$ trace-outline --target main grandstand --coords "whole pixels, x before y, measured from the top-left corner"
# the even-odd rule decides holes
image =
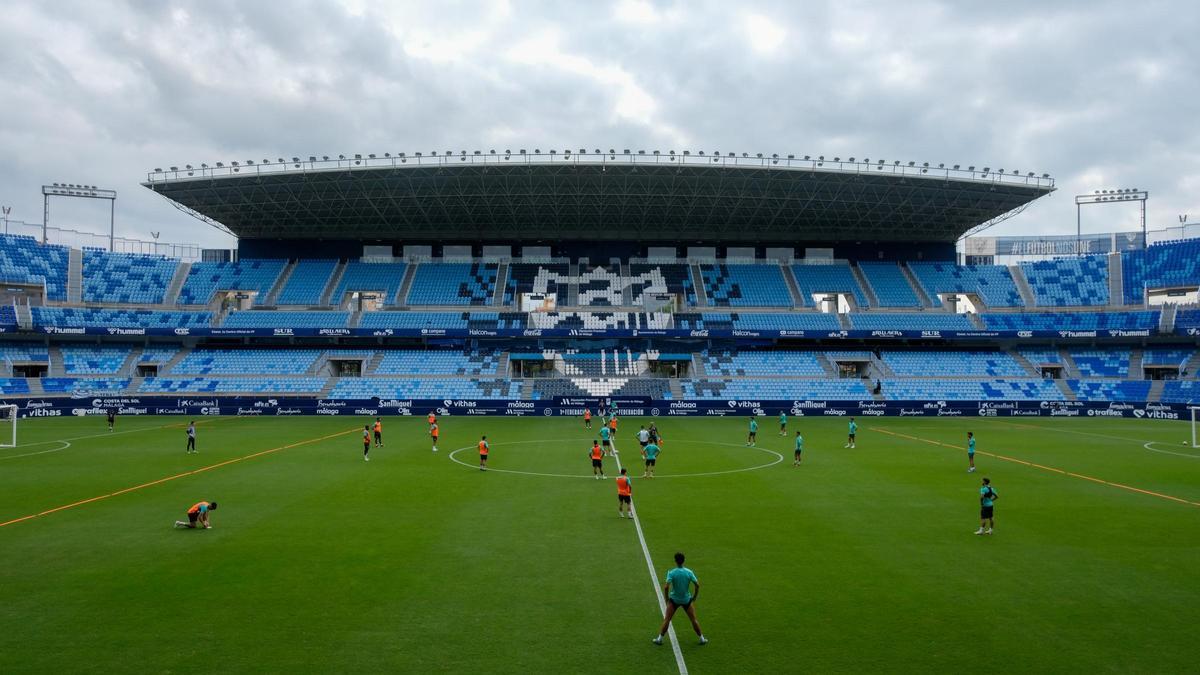
[[[1200,401],[1200,308],[1159,302],[1165,297],[1195,302],[1200,278],[1195,241],[1159,243],[1144,250],[996,265],[965,265],[956,259],[956,240],[1054,191],[1049,176],[855,159],[740,154],[525,150],[269,160],[152,171],[143,184],[177,206],[238,236],[238,250],[196,262],[46,244],[24,236],[0,236],[0,277],[8,296],[0,311],[4,368],[0,395],[32,414],[85,414],[114,409],[127,413],[335,414],[344,409],[399,415],[431,408],[502,414],[570,415],[588,402],[614,398],[633,414],[745,414],[782,409],[837,414],[1182,415],[1182,406]]]

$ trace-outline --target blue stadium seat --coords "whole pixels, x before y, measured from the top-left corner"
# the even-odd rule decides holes
[[[778,265],[737,264],[701,265],[701,272],[709,305],[721,307],[748,307],[752,306],[773,307],[792,307],[793,300]]]
[[[1120,402],[1133,401],[1143,402],[1147,400],[1152,383],[1147,380],[1103,380],[1099,381],[1091,380],[1067,380],[1068,385],[1076,395],[1079,400],[1088,401],[1116,401]]]
[[[989,306],[1012,307],[1023,307],[1024,303],[1008,268],[1001,265],[957,265],[953,263],[909,262],[908,266],[926,294],[936,305],[938,294],[952,294],[971,293],[976,294]]]
[[[469,375],[497,375],[499,355],[493,352],[407,349],[386,350],[373,374],[379,375],[448,374]]]
[[[320,392],[326,383],[326,378],[306,377],[233,377],[223,378],[201,377],[147,377],[138,388],[138,392],[144,394],[204,393],[223,394],[245,393],[252,394],[285,395],[310,395]]]
[[[921,313],[852,313],[848,315],[853,329],[860,330],[927,330],[970,331],[977,330],[966,315],[935,312],[925,312]]]
[[[508,268],[504,294],[504,305],[514,305],[522,293],[558,294],[559,300],[565,300],[565,281],[571,272],[567,263],[512,263]],[[564,285],[560,288],[559,279],[564,280]]]
[[[827,374],[821,364],[821,357],[817,352],[782,350],[761,351],[747,350],[728,350],[702,353],[701,359],[706,375],[726,377],[763,376],[774,376],[778,375],[823,377]]]
[[[880,307],[891,308],[920,308],[920,301],[898,264],[893,262],[858,262],[858,267],[877,298]]]
[[[397,295],[406,273],[407,264],[402,262],[382,263],[370,263],[359,261],[351,261],[346,264],[343,274],[330,297],[330,302],[337,306],[341,305],[347,292],[361,292],[378,293],[382,295],[383,305],[398,305]]]
[[[162,256],[121,253],[85,249],[83,253],[82,284],[83,301],[92,302],[142,304],[161,304],[180,261]]]
[[[91,327],[100,328],[116,327],[123,328],[193,328],[210,327],[212,318],[211,312],[154,311],[150,310],[47,307],[32,307],[31,311],[34,327],[49,326],[87,328]]]
[[[1028,371],[1008,353],[996,351],[897,351],[884,350],[880,352],[881,359],[899,377],[920,377],[935,373],[944,376],[1030,377],[1035,374]]]
[[[840,293],[853,295],[858,307],[865,308],[869,306],[867,297],[847,263],[840,262],[833,264],[792,264],[791,269],[801,295],[801,304],[806,306],[813,305],[813,293]]]
[[[1147,290],[1200,286],[1200,238],[1160,243],[1150,246],[1146,250],[1126,251],[1121,252],[1123,292],[1126,304],[1144,304]]]
[[[1155,347],[1144,350],[1143,355],[1143,365],[1152,366],[1182,367],[1191,359],[1195,352],[1194,348]]]
[[[685,399],[698,400],[869,400],[871,395],[865,384],[858,379],[836,379],[814,380],[780,378],[774,379],[759,378],[755,379],[684,379],[679,382]]]
[[[277,280],[286,264],[285,260],[243,260],[236,262],[198,262],[193,264],[180,291],[176,304],[185,305],[207,305],[218,291],[238,291],[257,292],[259,302],[265,300],[267,294]]]
[[[309,370],[323,351],[315,348],[307,349],[210,349],[198,348],[187,354],[169,371],[171,375],[303,375]]]
[[[494,298],[498,267],[496,263],[465,263],[429,262],[420,264],[416,269],[407,300],[408,305],[491,305]]]
[[[66,301],[67,276],[69,264],[69,248],[62,246],[41,244],[31,236],[1,234],[0,239],[0,282],[8,282],[37,285],[44,284],[47,299],[57,301]]]
[[[1200,380],[1181,380],[1168,380],[1165,384],[1161,400],[1162,402],[1173,403],[1183,403],[1196,405],[1200,405]]]
[[[106,345],[102,346],[62,344],[59,349],[63,360],[64,372],[68,375],[104,375],[117,373],[129,356],[132,350],[131,345]]]
[[[340,328],[346,326],[350,313],[342,311],[296,311],[249,310],[231,312],[222,323],[223,328]]]
[[[131,381],[129,378],[86,378],[65,377],[61,378],[41,378],[40,383],[44,392],[48,394],[70,394],[78,396],[105,395],[111,395],[123,393],[130,385]]]
[[[1143,311],[1141,312],[1048,312],[1026,313],[984,313],[979,315],[988,330],[1099,330],[1112,329],[1135,330],[1156,329],[1159,322],[1159,311]]]
[[[645,293],[672,294],[682,298],[686,306],[695,306],[697,302],[695,288],[692,281],[689,265],[683,264],[657,264],[635,263],[630,265],[629,283],[632,291],[632,300],[635,305],[642,306]]]
[[[404,378],[364,377],[360,378],[340,378],[328,396],[332,399],[361,399],[382,398],[405,399],[409,398],[440,399],[446,398],[479,399],[519,399],[523,384],[522,380],[485,380],[461,378],[424,378],[420,379]]]
[[[1175,322],[1175,332],[1182,335],[1195,335],[1200,334],[1200,310],[1194,309],[1189,310],[1179,310],[1176,315]]]
[[[1090,306],[1105,305],[1109,303],[1108,275],[1107,258],[1102,255],[1085,256],[1021,263],[1021,267],[1033,292],[1036,306]]]
[[[336,268],[338,260],[300,260],[295,264],[291,273],[275,300],[276,305],[297,305],[314,306],[320,304],[324,290]]]
[[[1035,379],[1000,379],[984,380],[911,378],[913,379],[886,379],[882,381],[882,393],[887,400],[935,401],[940,400],[1064,400],[1064,396],[1053,380]]]
[[[1126,348],[1095,349],[1071,348],[1068,352],[1080,373],[1084,378],[1097,377],[1108,377],[1123,378],[1129,375],[1131,352]]]

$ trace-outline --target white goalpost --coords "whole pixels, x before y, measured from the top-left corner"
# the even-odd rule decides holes
[[[1198,444],[1197,421],[1198,412],[1200,412],[1200,406],[1189,406],[1191,417],[1191,448],[1200,448],[1200,444]]]
[[[0,405],[0,448],[7,448],[16,447],[17,441],[17,423],[19,406],[12,404]]]

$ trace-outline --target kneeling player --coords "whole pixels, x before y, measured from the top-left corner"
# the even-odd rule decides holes
[[[209,521],[209,512],[217,509],[217,502],[200,501],[189,508],[187,512],[188,521],[175,521],[175,527],[180,527],[192,529],[198,528],[211,529],[211,525]]]

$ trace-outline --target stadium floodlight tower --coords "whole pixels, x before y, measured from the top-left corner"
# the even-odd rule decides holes
[[[109,251],[113,249],[114,241],[115,201],[117,194],[115,190],[101,189],[94,186],[59,183],[55,183],[49,186],[43,185],[41,189],[44,200],[43,225],[43,234],[42,243],[47,244],[47,235],[49,215],[49,201],[51,196],[108,200],[110,204],[110,224]]]
[[[1089,195],[1078,195],[1074,197],[1077,208],[1077,255],[1082,255],[1081,234],[1081,206],[1091,204],[1106,204],[1118,202],[1127,202],[1136,201],[1140,203],[1140,221],[1142,233],[1142,249],[1147,247],[1146,204],[1149,192],[1135,188],[1124,188],[1114,190],[1098,190]]]

